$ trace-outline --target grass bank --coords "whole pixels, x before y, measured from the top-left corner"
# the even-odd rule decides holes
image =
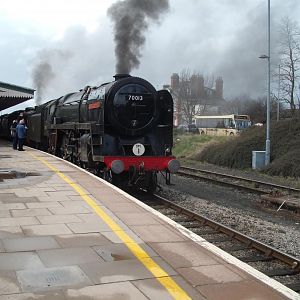
[[[238,137],[228,140],[219,141],[214,144],[210,144],[206,147],[194,155],[194,159],[231,168],[235,168],[242,169],[251,168],[252,160],[252,151],[265,149],[265,137],[266,127],[252,127],[245,131]],[[271,162],[269,166],[261,171],[273,175],[288,177],[300,178],[300,119],[290,119],[277,122],[271,123],[270,133],[271,147]]]

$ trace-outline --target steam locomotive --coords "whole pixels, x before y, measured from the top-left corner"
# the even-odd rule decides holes
[[[157,187],[157,175],[159,171],[163,174],[167,184],[170,184],[170,174],[177,172],[180,166],[178,161],[172,156],[173,136],[173,100],[171,94],[165,90],[158,91],[146,80],[126,74],[117,74],[114,81],[102,84],[98,87],[86,87],[78,92],[68,94],[33,108],[27,108],[24,113],[28,129],[27,136],[27,144],[42,149],[79,165],[92,171],[103,178],[122,188],[130,187],[141,188],[153,193]],[[8,127],[19,112],[3,116],[0,121],[1,132],[9,132]]]

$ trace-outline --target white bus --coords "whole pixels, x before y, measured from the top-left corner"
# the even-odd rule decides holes
[[[239,132],[251,126],[250,115],[237,115],[231,114],[233,115],[211,116],[194,116],[194,122],[199,131],[200,134],[215,135],[221,135],[223,136],[230,135],[230,136],[239,134]]]

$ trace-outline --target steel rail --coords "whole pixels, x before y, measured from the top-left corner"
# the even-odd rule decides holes
[[[238,176],[231,175],[213,171],[209,171],[201,169],[198,169],[190,167],[185,166],[181,166],[180,170],[184,170],[193,172],[197,172],[206,174],[210,175],[214,175],[230,179],[239,180],[244,181],[250,183],[254,183],[258,185],[262,185],[272,187],[270,188],[275,188],[290,191],[288,192],[293,192],[300,193],[300,189],[295,188],[287,186],[276,184],[271,183],[257,180],[247,178]]]
[[[263,190],[246,186],[241,185],[236,183],[228,182],[216,179],[217,178],[213,178],[202,176],[198,174],[188,173],[184,171],[180,170],[175,174],[179,175],[192,178],[198,180],[196,179],[201,179],[201,180],[210,182],[215,183],[217,182],[220,185],[234,187],[234,188],[246,191],[253,193],[259,194],[260,195],[264,194],[268,194],[268,192]]]
[[[237,240],[246,245],[250,248],[253,248],[259,251],[264,253],[268,257],[272,257],[281,261],[288,265],[296,272],[300,272],[300,260],[290,255],[280,251],[257,240],[235,230],[227,226],[203,216],[172,202],[158,195],[154,195],[155,198],[167,208],[171,208],[177,212],[189,217],[189,221],[199,221],[202,226],[208,226],[217,232],[225,234],[233,240]]]

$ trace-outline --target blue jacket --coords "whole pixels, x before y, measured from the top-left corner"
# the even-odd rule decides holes
[[[26,124],[18,124],[16,128],[18,138],[21,139],[25,138],[26,134],[26,129],[27,129],[25,125]]]

